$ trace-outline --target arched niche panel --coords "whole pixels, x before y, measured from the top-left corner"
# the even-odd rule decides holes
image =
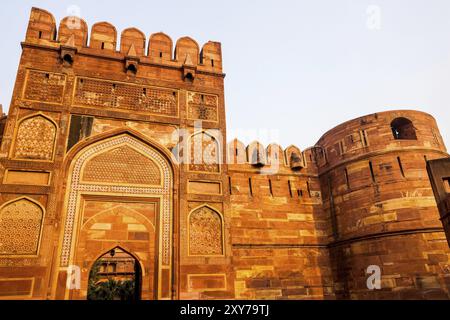
[[[216,138],[209,134],[205,132],[200,132],[191,136],[189,140],[189,170],[197,172],[207,172],[216,173],[220,172],[220,146]]]
[[[41,235],[44,212],[43,208],[37,203],[27,198],[21,198],[8,203],[0,207],[0,255],[27,255],[34,256],[38,254],[40,239]]]
[[[191,212],[189,216],[189,255],[194,256],[220,256],[224,255],[223,226],[222,216],[215,210],[207,206],[203,206]]]
[[[55,123],[48,118],[42,115],[36,115],[24,119],[19,123],[14,143],[13,154],[13,158],[27,160],[38,160],[49,161],[53,160],[54,156],[56,138],[57,128]]]

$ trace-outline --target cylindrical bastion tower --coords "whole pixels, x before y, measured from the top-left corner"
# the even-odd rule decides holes
[[[330,220],[330,251],[337,299],[446,299],[450,298],[450,252],[426,169],[427,160],[449,157],[434,118],[430,114],[414,111],[392,111],[369,115],[342,124],[325,134],[319,141],[314,150],[319,169],[324,205]],[[367,273],[370,266],[380,267],[381,273],[381,289],[369,290],[368,279],[372,273]]]

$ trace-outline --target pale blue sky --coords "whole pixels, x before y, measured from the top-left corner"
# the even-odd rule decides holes
[[[249,133],[253,129],[261,133],[260,142],[267,144],[276,140],[285,147],[294,143],[303,149],[312,145],[327,131],[340,123],[363,115],[391,109],[417,109],[430,113],[437,118],[445,142],[450,143],[449,109],[450,99],[450,0],[312,0],[308,1],[280,0],[265,1],[261,0],[221,1],[208,0],[134,1],[113,0],[79,1],[50,0],[44,1],[19,0],[1,2],[0,27],[3,44],[0,56],[2,75],[0,79],[0,101],[7,109],[9,105],[21,50],[19,42],[24,39],[30,8],[36,6],[51,11],[58,20],[62,19],[71,5],[77,5],[89,26],[98,21],[110,21],[120,30],[133,26],[148,34],[163,31],[175,39],[188,34],[202,45],[209,40],[222,41],[224,65],[226,74],[226,101],[229,141],[236,136],[248,144],[253,138]],[[369,28],[367,9],[371,4],[381,9],[381,28]]]

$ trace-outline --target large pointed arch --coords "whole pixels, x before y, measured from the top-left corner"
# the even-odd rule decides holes
[[[136,132],[126,129],[113,131],[90,138],[76,145],[67,155],[65,161],[65,173],[67,177],[67,183],[65,187],[65,198],[63,210],[63,230],[61,236],[61,241],[59,265],[60,270],[66,268],[72,264],[74,260],[75,246],[77,242],[77,233],[81,227],[80,216],[80,203],[83,196],[98,195],[104,194],[109,197],[132,197],[142,199],[159,199],[158,218],[160,222],[157,232],[158,267],[158,279],[164,279],[164,283],[158,285],[158,299],[171,299],[172,271],[175,242],[173,238],[173,225],[175,218],[174,209],[177,205],[173,194],[177,194],[175,180],[178,180],[177,171],[172,161],[173,156],[169,151]],[[82,179],[82,171],[87,161],[106,150],[110,150],[122,146],[126,146],[146,156],[156,163],[161,170],[162,178],[162,185],[130,185],[126,183],[122,184],[116,182],[109,184],[89,182],[85,183]]]

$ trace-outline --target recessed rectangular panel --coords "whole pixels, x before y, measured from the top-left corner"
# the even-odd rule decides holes
[[[24,279],[0,279],[0,299],[13,298],[31,298],[34,284],[34,278],[26,278]]]
[[[50,172],[40,172],[20,171],[8,170],[6,173],[4,182],[5,184],[22,185],[36,185],[45,186],[49,185],[50,181]]]
[[[29,70],[27,74],[26,81],[22,95],[22,99],[30,101],[40,102],[44,102],[52,104],[62,104],[65,90],[66,82],[66,75],[62,74],[47,72],[37,71],[33,70]]]
[[[221,195],[222,193],[221,188],[221,184],[220,182],[208,181],[189,181],[189,192],[193,194],[202,194],[217,195]]]
[[[189,292],[213,291],[222,290],[226,290],[226,274],[206,274],[194,275],[190,274],[192,275],[188,275],[188,288]]]

